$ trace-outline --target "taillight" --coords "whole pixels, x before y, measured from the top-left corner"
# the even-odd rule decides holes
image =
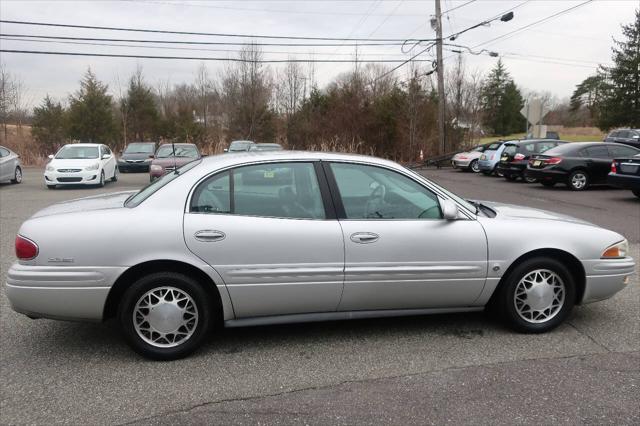
[[[615,160],[613,163],[612,161],[611,168],[611,173],[617,173],[617,170]]]
[[[546,159],[545,162],[547,164],[552,165],[559,164],[562,160],[562,158],[556,157],[551,157],[553,158]]]
[[[521,153],[517,153],[516,155],[515,153],[514,160],[516,161],[520,161],[525,159],[525,155]]]
[[[30,260],[35,258],[38,254],[39,249],[36,243],[24,237],[18,235],[15,240],[15,249],[17,258],[21,260]]]

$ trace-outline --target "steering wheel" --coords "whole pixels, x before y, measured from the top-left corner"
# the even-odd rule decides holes
[[[364,218],[382,218],[380,211],[384,204],[384,200],[386,195],[386,187],[380,183],[378,186],[373,189],[366,202],[364,212]]]

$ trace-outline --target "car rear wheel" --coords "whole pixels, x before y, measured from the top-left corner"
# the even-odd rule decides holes
[[[470,170],[475,173],[479,173],[480,171],[479,167],[478,160],[474,160],[470,163],[469,168]]]
[[[14,177],[11,181],[12,184],[18,184],[22,182],[22,172],[20,167],[18,165],[15,169],[14,173]]]
[[[541,257],[527,260],[513,269],[506,277],[499,294],[499,305],[504,318],[511,327],[517,331],[525,333],[539,333],[548,331],[556,327],[566,319],[572,310],[575,299],[575,286],[573,278],[568,269],[560,262],[554,259]]]
[[[530,177],[525,175],[523,178],[524,182],[529,183],[533,183],[537,182],[537,179],[535,178]]]
[[[589,185],[589,176],[586,171],[581,170],[577,170],[572,172],[566,185],[572,190],[577,191],[581,191],[587,189]]]
[[[171,272],[160,272],[148,275],[135,282],[124,294],[118,310],[118,318],[127,343],[137,352],[145,357],[157,360],[172,360],[187,356],[199,347],[209,333],[213,319],[212,304],[208,295],[199,282],[183,274]]]

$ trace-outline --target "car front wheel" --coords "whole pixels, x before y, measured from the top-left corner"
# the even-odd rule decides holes
[[[589,177],[586,172],[581,170],[573,171],[570,176],[567,184],[570,189],[576,191],[581,191],[587,189],[589,185]]]
[[[144,277],[134,283],[125,293],[119,306],[118,315],[120,324],[127,342],[134,350],[145,357],[157,360],[173,360],[187,356],[199,347],[209,332],[212,322],[212,305],[207,293],[198,282],[183,274],[171,272],[159,272]]]
[[[20,167],[18,165],[15,169],[14,173],[14,177],[11,181],[11,183],[16,184],[18,184],[22,182],[22,172]]]
[[[478,160],[473,160],[469,166],[469,169],[474,173],[479,173],[480,171]]]
[[[572,275],[562,263],[554,259],[548,258],[532,258],[515,267],[505,279],[499,294],[499,306],[507,323],[517,331],[525,333],[539,333],[548,331],[556,327],[566,319],[572,310],[575,299],[575,285]]]

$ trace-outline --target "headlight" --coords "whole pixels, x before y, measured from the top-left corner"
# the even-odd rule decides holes
[[[620,242],[609,247],[603,252],[601,258],[605,259],[618,258],[623,258],[627,256],[628,250],[628,244],[627,240],[623,240],[625,241]]]
[[[89,171],[92,170],[98,170],[99,166],[99,163],[96,163],[92,165],[85,168],[85,170]]]
[[[52,172],[56,170],[55,169],[52,165],[47,165],[46,167],[46,171]]]
[[[150,170],[154,172],[161,172],[163,171],[163,167],[159,165],[151,165]]]

